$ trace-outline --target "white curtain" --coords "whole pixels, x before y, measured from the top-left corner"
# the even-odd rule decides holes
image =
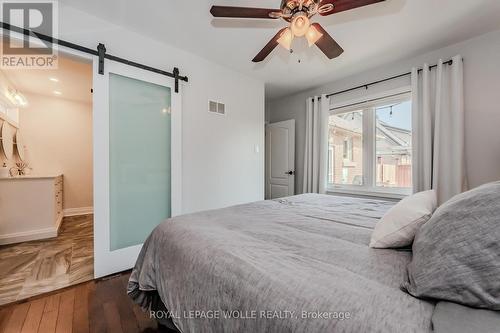
[[[464,108],[463,73],[463,60],[461,56],[457,56],[452,59],[452,65],[445,65],[441,60],[435,69],[431,70],[428,64],[424,64],[422,71],[412,68],[413,156],[413,182],[414,192],[435,189],[438,196],[438,203],[441,204],[453,196],[468,189],[465,169],[464,138]]]
[[[325,94],[320,97],[312,97],[307,99],[306,114],[306,131],[304,157],[303,193],[326,193],[327,169],[328,139],[328,129],[329,99]]]

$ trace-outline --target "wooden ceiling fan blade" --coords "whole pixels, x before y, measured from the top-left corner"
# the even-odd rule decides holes
[[[260,62],[264,60],[276,47],[279,43],[278,44],[278,40],[283,32],[283,31],[287,29],[288,28],[282,28],[265,46],[252,60],[254,62]]]
[[[219,6],[211,6],[210,12],[214,17],[235,18],[248,18],[271,19],[275,19],[279,16],[270,16],[274,13],[281,13],[280,9],[253,8],[245,7]]]
[[[314,44],[330,59],[336,58],[341,55],[344,51],[342,48],[328,33],[319,23],[313,23],[312,26],[314,26],[318,32],[322,34],[322,37]]]
[[[322,0],[319,5],[320,12],[319,10],[320,15],[325,16],[340,12],[341,12],[357,8],[373,4],[385,1],[386,0]],[[333,5],[333,9],[321,13],[321,7],[325,6],[328,5]]]

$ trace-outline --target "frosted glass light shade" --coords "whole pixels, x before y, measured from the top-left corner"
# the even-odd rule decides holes
[[[310,47],[316,43],[323,35],[323,34],[318,31],[312,24],[308,29],[308,30],[305,36],[308,42],[309,47]]]
[[[290,28],[285,29],[277,41],[278,43],[286,49],[289,50],[291,49],[291,45],[293,40],[293,36],[292,32]]]

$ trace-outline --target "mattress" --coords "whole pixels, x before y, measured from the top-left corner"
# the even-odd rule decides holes
[[[156,228],[146,241],[131,275],[128,287],[129,295],[145,309],[161,309],[160,303],[168,309],[167,313],[151,315],[159,317],[169,315],[180,332],[431,332],[431,319],[435,303],[417,299],[400,290],[411,255],[411,251],[374,249],[368,247],[372,230],[377,221],[394,203],[386,201],[313,194],[305,194],[277,200],[263,201],[175,217],[167,220]]]

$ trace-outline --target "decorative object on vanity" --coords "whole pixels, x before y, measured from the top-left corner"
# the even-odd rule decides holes
[[[10,169],[10,173],[11,177],[22,176],[28,175],[29,174],[31,169],[27,163],[23,162],[17,162],[15,167],[13,167]]]
[[[437,299],[457,303],[476,308],[484,308],[497,311],[500,309],[500,182],[493,182],[455,196],[438,208],[429,221],[421,227],[416,236],[413,245],[413,257],[411,262],[408,266],[408,280],[403,284],[402,288],[412,295],[417,297]]]
[[[319,23],[311,23],[310,18],[317,14],[325,16],[384,1],[386,0],[282,0],[280,9],[253,8],[243,7],[219,6],[212,6],[210,12],[214,17],[223,18],[245,18],[268,19],[276,19],[281,18],[287,22],[289,26],[281,29],[254,58],[252,62],[261,62],[269,55],[278,44],[282,45],[286,49],[291,50],[291,45],[294,37],[306,37],[309,47],[316,45],[330,60],[339,56],[345,51],[337,43]]]
[[[11,127],[8,123],[7,121],[4,121],[1,128],[1,134],[0,134],[2,150],[5,158],[8,160],[12,159],[13,153],[13,135]]]
[[[387,212],[376,225],[371,237],[370,247],[375,248],[396,248],[411,245],[416,234],[420,227],[430,219],[437,206],[437,198],[434,189],[428,191],[420,192],[407,197],[400,201]]]

